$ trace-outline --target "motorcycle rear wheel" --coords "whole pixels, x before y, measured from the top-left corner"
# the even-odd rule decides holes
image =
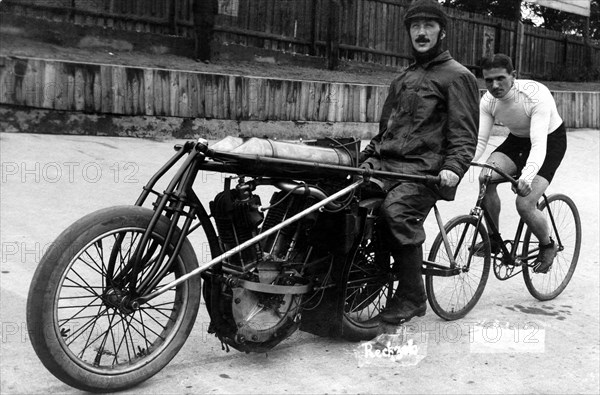
[[[85,391],[102,392],[122,390],[143,382],[161,370],[180,350],[193,327],[200,303],[200,277],[196,276],[129,312],[122,304],[128,289],[126,285],[116,285],[120,280],[128,278],[118,276],[132,256],[150,222],[153,212],[149,209],[133,206],[119,206],[97,211],[84,217],[65,230],[57,239],[42,259],[35,273],[30,287],[27,305],[27,321],[34,350],[47,369],[66,384]],[[198,263],[190,242],[186,239],[175,263],[159,281],[154,290],[198,267]],[[157,250],[145,251],[145,262],[138,279],[138,285],[146,277],[154,275],[150,269],[158,263],[158,254],[165,248],[164,241],[169,225],[165,217],[159,220],[151,239]]]
[[[342,278],[342,293],[343,303],[341,336],[350,341],[358,341],[371,340],[382,332],[382,324],[379,315],[393,295],[395,285],[391,274],[392,266],[389,252],[377,248],[377,243],[373,240],[367,240],[362,242],[351,261],[345,265]]]

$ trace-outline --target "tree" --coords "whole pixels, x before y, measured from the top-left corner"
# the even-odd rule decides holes
[[[519,0],[440,0],[445,6],[452,7],[466,11],[488,15],[515,21],[517,10],[523,10],[521,20],[523,23],[535,25],[539,27],[571,34],[584,35],[586,21],[582,16],[532,4]],[[600,40],[600,0],[591,0],[590,29],[590,37],[596,40]]]
[[[544,21],[537,26],[544,28],[570,34],[584,35],[585,27],[585,18],[582,16],[536,5],[530,5],[531,11]],[[600,0],[591,0],[590,25],[590,38],[600,41]]]
[[[515,20],[517,10],[520,10],[521,4],[521,0],[443,0],[442,4],[448,7],[456,8],[465,11],[488,15],[492,15],[504,19],[511,20]]]

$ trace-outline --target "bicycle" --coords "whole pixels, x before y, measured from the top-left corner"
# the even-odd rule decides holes
[[[537,273],[533,270],[539,250],[536,237],[521,219],[518,223],[514,238],[510,240],[502,240],[498,229],[482,206],[482,202],[487,188],[491,182],[498,183],[509,182],[516,186],[517,180],[494,165],[473,162],[472,165],[486,169],[475,207],[471,211],[469,215],[461,215],[450,220],[445,226],[445,234],[441,231],[433,242],[428,261],[442,262],[448,257],[453,257],[437,268],[443,271],[460,270],[458,275],[435,275],[424,267],[426,289],[430,305],[437,315],[447,320],[455,320],[463,317],[473,308],[483,293],[489,274],[491,263],[496,278],[503,281],[522,273],[527,289],[533,297],[541,301],[553,300],[566,288],[572,277],[577,264],[581,245],[581,222],[577,208],[572,199],[564,194],[543,195],[538,204],[538,209],[543,211],[551,229],[551,236],[558,245],[558,251],[552,266],[547,273]],[[491,242],[500,246],[500,252],[492,254]],[[497,181],[492,181],[492,172],[498,173],[504,179]],[[482,221],[484,217],[491,232],[489,234]],[[443,245],[446,251],[439,255]]]

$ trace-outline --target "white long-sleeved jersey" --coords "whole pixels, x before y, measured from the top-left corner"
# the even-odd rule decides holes
[[[540,169],[545,159],[547,143],[547,136],[561,125],[563,121],[558,113],[555,101],[549,89],[542,84],[531,80],[515,80],[511,89],[504,97],[497,99],[488,92],[485,93],[480,102],[480,117],[478,143],[474,161],[478,161],[485,150],[494,122],[498,121],[510,129],[511,134],[520,137],[527,137],[531,139],[531,150],[520,178],[531,182]]]

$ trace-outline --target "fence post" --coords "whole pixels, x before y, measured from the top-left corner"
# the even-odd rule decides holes
[[[310,41],[309,54],[313,56],[317,55],[317,43],[316,45],[317,37],[317,29],[319,28],[319,24],[317,20],[317,0],[310,0],[310,19],[312,23],[310,34]]]
[[[496,26],[496,32],[494,46],[494,53],[498,53],[501,52],[502,29],[502,23],[498,23]]]
[[[329,0],[328,5],[328,15],[327,38],[327,51],[328,68],[332,70],[336,69],[339,63],[339,54],[340,32],[340,0]]]
[[[177,35],[177,18],[176,14],[177,6],[177,0],[168,0],[167,4],[168,10],[168,17],[170,29],[172,35]]]
[[[516,49],[515,47],[516,54],[516,58],[515,67],[520,74],[522,71],[523,59],[523,55],[525,31],[525,25],[521,22],[517,22],[517,30]]]
[[[74,23],[75,21],[75,11],[76,7],[75,0],[71,0],[70,8],[69,13],[69,21],[70,23]]]
[[[564,42],[563,61],[563,65],[566,69],[567,66],[568,58],[568,47],[569,43],[568,39],[568,35],[565,34],[564,38]]]
[[[592,49],[591,45],[590,34],[590,16],[585,17],[584,28],[584,62],[586,67],[589,68],[593,67]]]

